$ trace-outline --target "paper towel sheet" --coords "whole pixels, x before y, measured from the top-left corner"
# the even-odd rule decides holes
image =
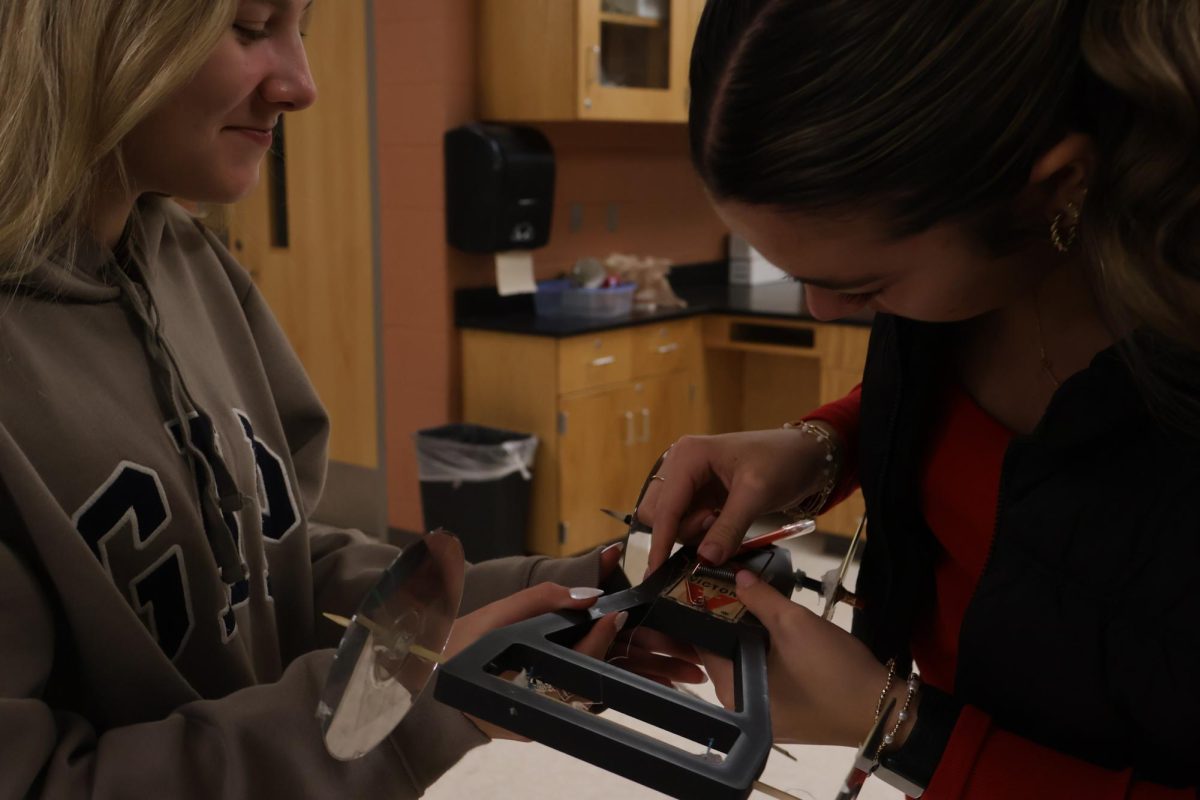
[[[530,251],[513,251],[496,254],[496,284],[499,295],[504,296],[531,293],[536,291],[533,268],[533,257]]]

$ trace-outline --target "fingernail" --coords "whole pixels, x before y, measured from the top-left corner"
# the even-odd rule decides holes
[[[702,530],[706,532],[710,529],[715,522],[717,518],[711,514],[702,521],[701,526]]]
[[[723,563],[724,559],[724,549],[722,546],[712,542],[706,542],[700,546],[698,553],[701,560],[706,562],[710,565]]]
[[[601,553],[607,553],[612,550],[615,549],[619,551],[623,551],[625,547],[625,541],[619,541],[604,547],[601,551]]]
[[[573,600],[583,600],[596,598],[604,594],[603,589],[588,587],[578,587],[570,589],[569,594]]]
[[[629,616],[627,611],[620,611],[617,615],[614,621],[614,629],[617,633],[624,628]]]
[[[758,582],[758,578],[751,570],[739,570],[735,576],[736,584],[739,588],[746,588],[752,586]]]

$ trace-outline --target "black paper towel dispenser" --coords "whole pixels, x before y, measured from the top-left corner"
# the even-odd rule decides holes
[[[554,199],[555,165],[552,147],[542,132],[526,127],[473,123],[449,131],[444,136],[447,239],[452,246],[468,252],[487,253],[534,249],[545,245],[549,238]]]

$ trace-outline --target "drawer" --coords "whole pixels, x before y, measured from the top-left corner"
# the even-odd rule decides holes
[[[626,381],[632,378],[632,333],[628,328],[598,334],[572,337],[559,341],[558,370],[559,374],[558,387],[560,393],[567,393]]]
[[[700,342],[699,326],[697,320],[682,320],[661,324],[645,325],[632,329],[633,374],[638,377],[665,374],[686,368],[693,360]]]

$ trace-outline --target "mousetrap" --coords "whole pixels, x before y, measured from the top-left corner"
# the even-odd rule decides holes
[[[749,795],[766,762],[772,743],[766,670],[767,636],[760,623],[737,601],[732,580],[735,569],[751,569],[782,592],[791,593],[795,581],[789,554],[771,546],[754,552],[724,570],[709,570],[699,565],[694,548],[683,548],[641,584],[602,598],[588,611],[551,613],[491,632],[440,667],[434,695],[441,702],[674,797],[696,800],[739,800]],[[734,662],[735,706],[731,711],[571,649],[597,619],[620,610],[629,612],[627,627],[645,626],[728,658]],[[690,752],[591,713],[607,707],[706,748],[704,754]],[[568,703],[544,689],[548,685],[569,698],[586,698],[586,703]],[[512,681],[513,673],[534,677],[536,681]]]

